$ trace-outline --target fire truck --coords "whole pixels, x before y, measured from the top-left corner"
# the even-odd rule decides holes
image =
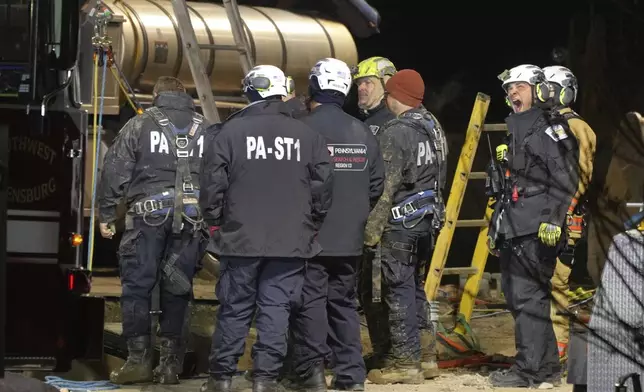
[[[111,141],[129,118],[152,102],[152,88],[157,78],[164,75],[179,77],[196,97],[195,90],[170,0],[107,0],[103,1],[41,0],[5,0],[0,3],[0,174],[0,182],[6,193],[6,327],[5,368],[11,370],[29,369],[67,371],[73,359],[103,360],[103,339],[104,299],[91,294],[91,258],[106,254],[107,263],[115,263],[118,240],[104,240],[97,234],[97,223],[92,218],[92,203],[103,157]],[[377,31],[379,16],[364,0],[328,1],[336,6],[334,15],[341,23],[319,17],[319,12],[296,12],[270,7],[245,5],[238,7],[255,64],[276,64],[295,80],[297,86],[306,86],[309,69],[321,57],[334,57],[355,65],[358,59],[353,35],[365,37]],[[187,2],[198,43],[213,47],[202,51],[202,57],[221,119],[247,104],[240,92],[240,81],[243,77],[237,53],[215,48],[235,44],[223,5],[203,2]],[[108,44],[110,53],[109,72],[100,76],[101,89],[93,88],[97,64],[94,60],[97,38]],[[98,11],[111,14],[101,37],[97,37]]]
[[[73,358],[102,359],[104,299],[89,296],[90,274],[82,265],[83,241],[83,177],[88,116],[70,89],[77,57],[80,8],[78,2],[9,1],[0,4],[0,136],[0,161],[8,163],[6,190],[6,286],[5,369],[67,370]]]

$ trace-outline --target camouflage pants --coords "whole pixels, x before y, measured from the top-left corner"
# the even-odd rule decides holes
[[[380,274],[375,275],[380,277],[382,292],[382,302],[372,302],[373,287],[378,285],[378,279],[373,279],[374,259],[378,250],[374,248],[366,249],[359,275],[359,297],[366,319],[373,351],[376,356],[386,356],[400,362],[418,362],[420,357],[420,330],[432,328],[429,318],[429,308],[424,291],[424,284],[430,251],[429,223],[421,222],[413,231],[397,227],[388,227],[383,234],[380,249]]]

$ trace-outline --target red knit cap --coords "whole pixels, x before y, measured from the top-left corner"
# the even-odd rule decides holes
[[[388,80],[385,87],[388,94],[403,104],[414,108],[420,106],[424,97],[425,87],[423,80],[420,74],[414,70],[408,69],[404,69],[399,71]]]

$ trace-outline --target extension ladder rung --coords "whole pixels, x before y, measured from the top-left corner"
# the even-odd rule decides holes
[[[452,268],[444,268],[442,274],[443,276],[450,275],[473,275],[477,273],[478,272],[478,268],[472,267],[456,267]]]
[[[199,46],[190,17],[187,4],[185,0],[171,0],[180,35],[182,46],[184,50],[198,95],[203,113],[207,120],[212,123],[218,123],[220,120],[213,94],[210,81],[202,62],[199,51]]]
[[[484,126],[483,131],[492,132],[503,132],[507,131],[507,125],[504,123],[495,123],[493,124],[484,124]]]
[[[477,180],[486,179],[487,177],[487,173],[485,172],[471,172],[469,175],[469,179],[472,180]]]
[[[223,0],[223,3],[231,29],[236,48],[234,50],[238,51],[240,57],[239,61],[244,75],[248,73],[253,66],[254,60],[251,55],[246,35],[244,29],[244,24],[241,18],[237,2],[236,0]]]
[[[483,227],[487,226],[489,222],[485,219],[471,219],[467,220],[458,220],[456,223],[456,227]]]
[[[237,51],[241,53],[246,53],[246,48],[241,46],[233,45],[208,44],[200,44],[198,45],[200,49],[216,50],[233,51]]]

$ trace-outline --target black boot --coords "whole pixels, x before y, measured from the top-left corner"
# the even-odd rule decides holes
[[[200,392],[231,392],[231,384],[232,384],[231,380],[217,380],[211,377],[209,377],[206,383],[203,384],[200,389]]]
[[[252,392],[285,392],[284,388],[278,382],[274,380],[254,380],[253,385]]]
[[[314,365],[305,375],[292,378],[287,383],[283,383],[283,385],[288,391],[307,392],[327,392],[324,363]]]
[[[166,384],[170,385],[179,383],[179,375],[181,372],[181,366],[182,346],[178,339],[173,339],[162,337],[160,341],[160,348],[159,365],[154,370],[154,381],[161,384]]]
[[[338,382],[336,378],[334,377],[331,382],[330,389],[334,390],[343,391],[364,391],[365,387],[364,383],[348,383]]]
[[[141,336],[127,339],[128,357],[125,363],[120,369],[112,371],[110,375],[110,382],[117,384],[127,384],[149,382],[153,380],[152,363],[152,351],[150,345],[150,336]]]

